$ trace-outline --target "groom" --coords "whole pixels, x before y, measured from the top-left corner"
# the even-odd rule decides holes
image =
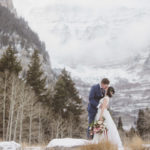
[[[101,83],[99,83],[95,85],[93,85],[90,91],[89,98],[88,109],[87,107],[88,115],[88,121],[89,125],[93,122],[97,112],[97,107],[99,103],[100,99],[102,99],[105,95],[105,91],[108,87],[110,82],[107,78],[103,78],[105,79],[102,79]],[[88,125],[87,135],[88,139],[93,139],[93,135],[92,137],[89,132],[89,127]]]

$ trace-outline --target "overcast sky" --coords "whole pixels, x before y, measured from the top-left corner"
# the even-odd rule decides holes
[[[143,51],[149,46],[150,40],[150,0],[82,0],[17,0],[13,0],[15,8],[16,8],[19,15],[24,17],[28,22],[32,29],[39,34],[41,40],[45,41],[47,49],[50,55],[53,68],[59,64],[68,65],[83,65],[87,66],[91,65],[97,66],[108,61],[112,61],[116,60],[116,62],[125,59]]]

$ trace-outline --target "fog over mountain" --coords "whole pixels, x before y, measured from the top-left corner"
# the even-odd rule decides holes
[[[107,62],[122,60],[133,56],[137,53],[143,51],[149,44],[150,35],[150,31],[149,27],[150,23],[149,19],[150,17],[150,6],[147,0],[142,1],[136,0],[131,1],[119,0],[112,1],[108,0],[107,1],[97,0],[92,1],[90,0],[75,0],[70,1],[68,0],[59,1],[61,0],[45,0],[41,2],[27,0],[14,0],[14,3],[19,13],[24,16],[28,20],[31,27],[39,33],[41,37],[46,43],[53,60],[57,63],[61,63],[72,66],[77,65],[94,66],[98,66]]]
[[[149,77],[150,69],[150,17],[150,0],[104,0],[46,0],[40,1],[32,0],[13,0],[16,9],[19,15],[23,16],[29,23],[33,30],[37,32],[42,40],[46,42],[46,45],[51,57],[52,66],[55,72],[59,74],[59,69],[65,67],[71,74],[76,82],[78,88],[86,103],[87,103],[88,99],[89,90],[92,84],[98,83],[103,77],[107,77],[111,80],[111,84],[116,87],[116,95],[112,104],[112,109],[116,117],[122,116],[125,127],[134,125],[137,115],[138,109],[143,108],[150,107],[149,99],[150,83]]]

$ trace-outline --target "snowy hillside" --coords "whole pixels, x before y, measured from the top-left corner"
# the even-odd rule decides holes
[[[51,67],[50,58],[48,53],[45,48],[45,44],[42,42],[40,40],[37,34],[31,30],[26,21],[22,18],[18,18],[6,8],[0,5],[0,20],[2,21],[0,24],[0,54],[1,56],[10,44],[12,48],[16,50],[16,54],[21,61],[22,67],[23,65],[23,70],[21,74],[22,77],[24,77],[28,68],[28,65],[30,61],[30,58],[35,48],[36,49],[40,52],[39,53],[42,65],[42,69],[43,69],[45,74],[47,77],[47,82],[52,82],[53,80],[53,73]],[[7,27],[6,25],[7,23]]]
[[[150,94],[149,96],[150,88],[150,82],[149,75],[150,71],[149,67],[150,51],[148,48],[143,54],[138,55],[131,59],[129,59],[120,64],[107,64],[106,66],[102,66],[93,68],[78,67],[78,70],[69,67],[65,67],[71,74],[81,95],[83,98],[85,106],[85,108],[87,107],[88,99],[89,92],[92,85],[100,82],[100,81],[103,77],[107,77],[110,79],[111,83],[115,88],[116,89],[116,93],[114,97],[110,102],[110,107],[113,113],[114,118],[118,121],[118,117],[121,116],[123,120],[124,126],[125,129],[129,129],[131,126],[135,126],[135,123],[137,118],[138,110],[141,109],[145,108],[150,107]]]

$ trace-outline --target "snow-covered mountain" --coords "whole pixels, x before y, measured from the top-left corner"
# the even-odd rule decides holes
[[[26,17],[30,25],[40,36],[45,42],[51,53],[52,67],[57,74],[61,68],[65,67],[71,74],[84,100],[85,106],[87,106],[88,96],[90,88],[93,84],[100,82],[103,77],[107,77],[111,80],[111,84],[115,86],[116,90],[116,94],[111,103],[111,108],[114,113],[113,113],[118,119],[118,116],[122,116],[123,122],[126,127],[133,125],[136,120],[138,108],[150,107],[149,89],[150,83],[149,77],[150,71],[150,27],[150,4],[149,0],[114,0],[116,1],[108,0],[103,1],[101,0],[62,0],[64,1],[57,0],[51,1],[47,0],[38,2],[35,0],[30,1],[24,0],[14,0],[17,9],[20,14]]]
[[[149,64],[150,56],[150,48],[148,48],[148,49],[137,55],[131,59],[127,59],[126,61],[117,64],[116,62],[100,66],[101,67],[93,67],[89,68],[85,67],[81,67],[76,69],[70,67],[66,67],[66,68],[71,74],[75,82],[80,94],[82,97],[84,101],[85,108],[87,107],[89,92],[92,85],[95,84],[99,83],[102,78],[104,77],[108,77],[111,81],[111,85],[115,87],[116,91],[115,95],[110,102],[110,108],[115,119],[117,124],[117,122],[119,117],[121,116],[124,124],[124,128],[128,130],[131,126],[135,126],[136,125],[137,117],[139,109],[143,109],[149,107],[150,107],[150,77],[149,79],[150,71],[150,62]],[[57,72],[58,74],[58,69]]]
[[[13,6],[13,4],[11,0],[6,1],[8,0],[3,1],[1,0],[0,3],[0,21],[1,19],[0,26],[0,57],[10,44],[14,50],[15,50],[19,60],[21,60],[21,63],[23,67],[23,69],[20,75],[22,77],[24,77],[28,68],[28,65],[30,61],[31,56],[35,48],[36,49],[39,51],[40,59],[42,64],[42,68],[45,74],[46,77],[47,75],[47,83],[52,83],[54,78],[53,73],[51,66],[50,59],[48,52],[46,50],[44,42],[40,41],[40,40],[37,34],[30,29],[32,28],[29,27],[27,22],[22,18],[17,17],[12,11],[15,10]]]

